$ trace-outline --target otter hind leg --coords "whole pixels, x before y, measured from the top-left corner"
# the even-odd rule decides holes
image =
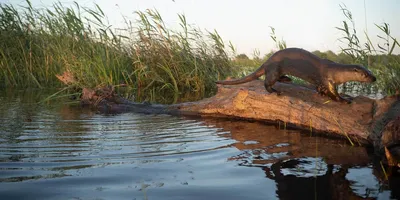
[[[321,85],[317,85],[316,89],[319,95],[322,96],[326,96],[328,92],[327,86],[326,88],[324,85],[320,84]]]
[[[279,95],[282,93],[278,91],[271,87],[267,82],[268,81],[264,81],[264,85],[266,90],[270,93],[277,93],[275,94]]]
[[[270,93],[275,93],[280,96],[281,92],[271,87],[279,80],[280,77],[278,72],[277,74],[277,70],[273,70],[269,69],[271,70],[266,70],[265,74],[265,78],[264,85],[266,90]],[[274,71],[276,72],[273,72]]]

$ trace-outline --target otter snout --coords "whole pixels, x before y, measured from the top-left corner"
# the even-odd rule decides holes
[[[359,69],[355,69],[355,70],[357,73],[361,73],[363,78],[364,78],[364,81],[367,82],[375,82],[376,80],[376,78],[371,71],[361,66],[360,65]]]
[[[367,72],[365,75],[367,78],[369,82],[375,82],[376,81],[376,77],[372,74],[372,72],[368,70],[366,70]]]
[[[370,80],[371,78],[371,82],[375,82],[376,81],[376,77],[373,75],[372,74]]]

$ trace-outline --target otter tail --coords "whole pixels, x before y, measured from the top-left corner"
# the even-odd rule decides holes
[[[234,85],[249,82],[256,79],[264,74],[265,72],[266,63],[265,63],[254,72],[242,78],[238,79],[229,80],[221,81],[216,81],[216,84],[229,85]]]

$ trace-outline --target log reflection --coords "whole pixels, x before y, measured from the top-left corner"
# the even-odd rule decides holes
[[[240,155],[228,158],[228,160],[238,161],[240,165],[252,167],[259,167],[264,171],[266,178],[276,181],[276,194],[279,199],[376,199],[377,193],[383,192],[376,190],[375,194],[371,194],[367,187],[365,192],[361,194],[354,191],[353,187],[357,187],[360,183],[351,181],[345,176],[349,174],[349,169],[353,167],[367,169],[371,168],[371,157],[365,147],[349,145],[346,141],[332,138],[310,136],[309,132],[302,132],[295,130],[281,130],[276,127],[263,124],[256,122],[248,122],[232,120],[219,120],[209,118],[204,120],[206,124],[231,132],[220,136],[230,138],[239,141],[232,146],[242,151]],[[398,198],[399,194],[396,190],[400,185],[399,177],[393,176],[389,178],[389,183],[386,187],[382,184],[381,189],[390,191],[392,198]],[[383,170],[375,163],[370,175],[378,182],[384,179],[382,173],[376,173]],[[309,167],[303,168],[301,167],[307,164]],[[298,170],[298,174],[292,173]]]

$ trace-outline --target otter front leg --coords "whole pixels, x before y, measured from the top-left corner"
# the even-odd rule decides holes
[[[327,95],[328,90],[324,85],[320,84],[321,85],[317,85],[316,89],[318,94],[321,96],[323,96]]]
[[[271,86],[273,85],[278,81],[280,77],[278,73],[266,70],[264,85],[266,90],[270,93],[275,93],[280,96],[281,92],[276,90]]]
[[[335,84],[331,81],[328,82],[327,94],[330,98],[336,101],[338,101],[344,103],[349,103],[347,104],[351,103],[351,100],[346,99],[341,97],[338,93],[336,89]]]

